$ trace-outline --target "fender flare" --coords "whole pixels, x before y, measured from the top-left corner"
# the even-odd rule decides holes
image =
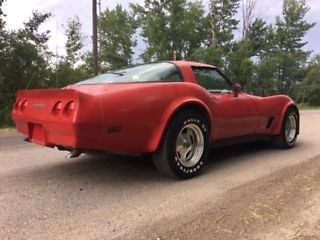
[[[148,149],[152,152],[158,151],[157,150],[160,145],[168,125],[175,115],[180,111],[190,106],[195,106],[200,107],[203,111],[204,109],[207,118],[210,130],[210,136],[211,138],[212,129],[211,124],[212,126],[212,115],[210,110],[206,105],[206,104],[201,101],[197,99],[186,99],[188,100],[180,101],[178,104],[177,101],[173,102],[166,110],[163,115],[163,117],[160,125],[156,130],[150,142]]]
[[[273,131],[275,135],[276,135],[280,134],[282,125],[284,120],[285,115],[289,108],[293,108],[297,113],[298,117],[298,130],[297,134],[301,133],[300,132],[300,117],[299,110],[295,103],[293,102],[288,102],[283,109],[281,113],[281,115],[279,121],[275,124],[274,129]]]

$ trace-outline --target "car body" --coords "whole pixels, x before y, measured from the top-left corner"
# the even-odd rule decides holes
[[[18,91],[17,98],[12,114],[17,130],[28,138],[32,142],[46,146],[71,151],[75,156],[82,152],[95,151],[129,154],[159,154],[160,149],[164,148],[164,139],[172,122],[182,114],[186,120],[196,120],[189,130],[191,135],[187,138],[185,133],[176,133],[174,142],[181,140],[190,144],[184,144],[185,150],[190,148],[192,141],[199,135],[199,142],[195,145],[206,145],[202,152],[204,160],[208,151],[207,146],[242,138],[255,137],[262,137],[276,138],[280,145],[287,148],[293,146],[299,131],[299,112],[292,99],[283,95],[264,97],[253,96],[242,91],[238,85],[234,85],[214,66],[201,63],[185,61],[172,61],[168,62],[155,63],[138,66],[110,73],[60,89],[46,89],[24,90]],[[171,174],[184,178],[190,178],[198,173],[197,167],[182,170],[183,174]],[[284,143],[287,129],[287,136],[291,135],[292,143]],[[295,116],[289,120],[288,111]],[[191,174],[184,174],[192,170]],[[171,154],[171,159],[176,158]],[[203,121],[202,126],[198,124]],[[162,172],[169,172],[162,169]],[[197,120],[197,116],[202,119]]]

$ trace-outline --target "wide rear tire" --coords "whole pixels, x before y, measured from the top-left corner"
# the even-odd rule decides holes
[[[205,163],[208,152],[209,132],[209,128],[208,124],[202,116],[196,112],[192,111],[182,111],[177,114],[168,125],[158,151],[153,154],[153,161],[158,170],[164,174],[174,176],[182,179],[186,179],[194,177],[199,174]]]

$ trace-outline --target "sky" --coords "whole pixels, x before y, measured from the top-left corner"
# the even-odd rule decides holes
[[[3,10],[7,16],[6,17],[7,29],[16,29],[22,27],[24,22],[28,21],[32,14],[33,9],[42,12],[50,12],[53,16],[43,24],[42,29],[51,31],[51,37],[49,41],[49,47],[51,51],[56,52],[60,55],[65,55],[65,50],[64,46],[66,38],[65,37],[65,28],[67,21],[75,16],[79,16],[81,22],[83,27],[83,33],[87,37],[85,41],[85,48],[90,49],[92,45],[91,44],[92,24],[91,19],[92,0],[6,0],[3,6]],[[311,8],[306,17],[307,22],[316,22],[317,24],[314,28],[307,33],[305,39],[308,43],[305,47],[306,50],[313,51],[312,55],[320,53],[320,0],[306,0],[307,5]],[[282,0],[258,0],[257,13],[263,19],[270,23],[274,23],[275,17],[281,15]],[[128,8],[129,3],[136,3],[143,2],[143,0],[133,0],[129,1],[123,0],[101,0],[101,8],[103,12],[107,7],[110,9],[114,8],[117,4],[121,4],[124,8]],[[134,49],[136,57],[143,52],[144,46],[140,40],[138,46]],[[207,5],[208,0],[203,0],[204,4]]]

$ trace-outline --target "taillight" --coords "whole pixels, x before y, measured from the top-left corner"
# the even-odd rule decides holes
[[[21,108],[21,103],[22,103],[21,99],[18,99],[15,104],[14,107],[15,110],[19,110],[20,106]]]
[[[57,115],[61,112],[62,108],[62,103],[63,102],[59,101],[56,103],[55,104],[52,109],[52,114],[56,116]]]
[[[24,111],[26,108],[28,104],[28,102],[29,101],[25,100],[21,103],[20,107],[20,111]]]
[[[72,101],[68,103],[64,108],[64,115],[67,116],[71,116],[75,109],[75,103]]]

